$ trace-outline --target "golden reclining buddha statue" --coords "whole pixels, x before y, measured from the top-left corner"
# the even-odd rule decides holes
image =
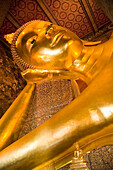
[[[35,20],[27,23],[17,30],[13,37],[11,49],[14,60],[22,71],[22,76],[27,82],[26,86],[0,120],[0,169],[42,169],[54,163],[73,152],[76,148],[74,143],[77,143],[84,153],[105,145],[113,144],[113,75],[113,35],[106,43],[96,42],[89,42],[81,40],[79,37],[72,32],[66,29],[48,22]],[[72,87],[77,94],[76,83],[76,79],[81,79],[87,83],[87,88],[69,104],[59,111],[53,116],[36,128],[22,138],[18,139],[18,136],[27,116],[27,112],[36,84],[38,83],[60,79],[69,79],[76,85]]]

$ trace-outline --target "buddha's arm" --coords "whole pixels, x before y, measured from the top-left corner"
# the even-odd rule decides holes
[[[21,126],[24,121],[26,117],[26,112],[29,106],[30,100],[34,90],[35,85],[33,84],[27,84],[26,86],[20,94],[15,100],[8,110],[6,112],[2,118],[0,120],[0,150],[2,150],[3,149],[16,140],[17,140],[19,129],[20,131]]]
[[[113,134],[112,130],[113,126],[113,60],[92,82],[84,91],[82,94],[71,103],[51,118],[40,126],[22,138],[6,148],[0,154],[0,169],[5,169],[6,167],[10,169],[31,169],[37,166],[41,166],[43,164],[47,164],[50,160],[54,160],[58,158],[58,155],[64,152],[76,142],[82,140],[86,143],[91,142],[91,140],[96,140],[98,137],[98,132],[100,137],[108,135],[112,135],[111,141],[113,145]],[[95,137],[92,139],[92,135]],[[85,141],[83,140],[85,137]],[[107,127],[109,130],[108,132]]]

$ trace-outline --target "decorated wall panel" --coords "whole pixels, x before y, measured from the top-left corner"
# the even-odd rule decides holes
[[[0,34],[5,34],[13,32],[17,29],[14,22],[17,22],[20,26],[29,21],[37,19],[42,20],[51,21],[51,19],[50,14],[58,24],[69,29],[74,32],[81,38],[90,34],[94,34],[95,32],[93,27],[93,23],[98,26],[96,31],[98,31],[102,27],[107,26],[105,25],[111,22],[108,18],[96,3],[94,0],[42,0],[41,3],[45,5],[47,9],[46,11],[42,6],[38,5],[40,4],[38,0],[12,0],[11,5],[9,11],[9,13],[13,19],[14,20],[10,20],[6,15],[6,17],[1,28],[0,29]],[[90,16],[93,16],[93,20],[92,22]],[[89,4],[89,6],[87,5],[84,4]]]
[[[16,27],[12,24],[14,23],[12,23],[6,18],[5,18],[1,28],[0,29],[0,34],[3,34],[1,35],[11,33],[16,31]]]
[[[58,0],[45,0],[45,1],[52,12],[52,13],[56,18],[59,22],[60,25],[69,29],[74,32],[80,37],[82,37],[86,35],[91,32],[92,32],[92,30],[87,18],[85,14],[83,9],[78,0],[69,0],[71,1],[65,0],[67,1],[63,0],[62,1]]]
[[[105,25],[110,22],[109,18],[107,17],[103,11],[94,0],[91,0],[90,3],[92,11],[96,21],[96,23],[98,27],[99,28]]]
[[[9,10],[12,14],[19,22],[21,25],[31,20],[36,20],[36,19],[40,20],[44,20],[48,21],[48,18],[47,17],[40,7],[35,1],[29,0],[13,0],[12,2]]]

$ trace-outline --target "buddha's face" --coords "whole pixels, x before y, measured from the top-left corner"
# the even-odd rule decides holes
[[[41,21],[36,21],[25,27],[25,28],[20,34],[17,40],[16,45],[19,56],[26,62],[36,67],[36,68],[47,69],[66,69],[70,67],[75,59],[80,55],[83,48],[83,46],[82,42],[74,33],[70,31],[65,28],[55,25],[49,22]]]

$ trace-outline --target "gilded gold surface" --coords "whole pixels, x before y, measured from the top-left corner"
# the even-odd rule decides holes
[[[29,102],[35,85],[33,84],[53,79],[70,79],[75,80],[79,78],[83,79],[84,81],[88,83],[88,87],[72,102],[67,106],[56,114],[54,116],[31,132],[4,149],[0,153],[0,169],[8,168],[11,169],[32,169],[36,167],[40,169],[53,163],[57,168],[57,161],[67,154],[69,155],[71,152],[75,150],[74,143],[78,142],[84,153],[95,148],[108,144],[113,144],[113,77],[112,79],[113,71],[113,37],[111,36],[110,40],[100,45],[100,42],[94,43],[90,43],[80,40],[75,34],[64,28],[52,24],[48,22],[36,21],[26,27],[19,35],[16,44],[17,52],[21,59],[20,62],[25,62],[33,66],[33,69],[30,68],[21,72],[28,84],[24,90],[5,114],[0,121],[0,137],[2,141],[3,148],[13,142],[12,135],[16,135],[16,126],[20,127],[20,125],[25,114],[25,109],[29,106]],[[27,93],[28,97],[24,97]],[[15,124],[19,121],[19,125]],[[6,134],[12,134],[8,136],[8,138]]]
[[[36,84],[27,84],[27,85],[24,89],[16,99],[11,106],[7,111],[0,121],[0,151],[10,144],[16,140],[17,140],[18,135],[19,131],[22,126],[23,122],[27,115],[26,114],[32,95],[35,85]]]
[[[4,35],[4,37],[11,45],[13,37],[14,33],[10,34]]]

